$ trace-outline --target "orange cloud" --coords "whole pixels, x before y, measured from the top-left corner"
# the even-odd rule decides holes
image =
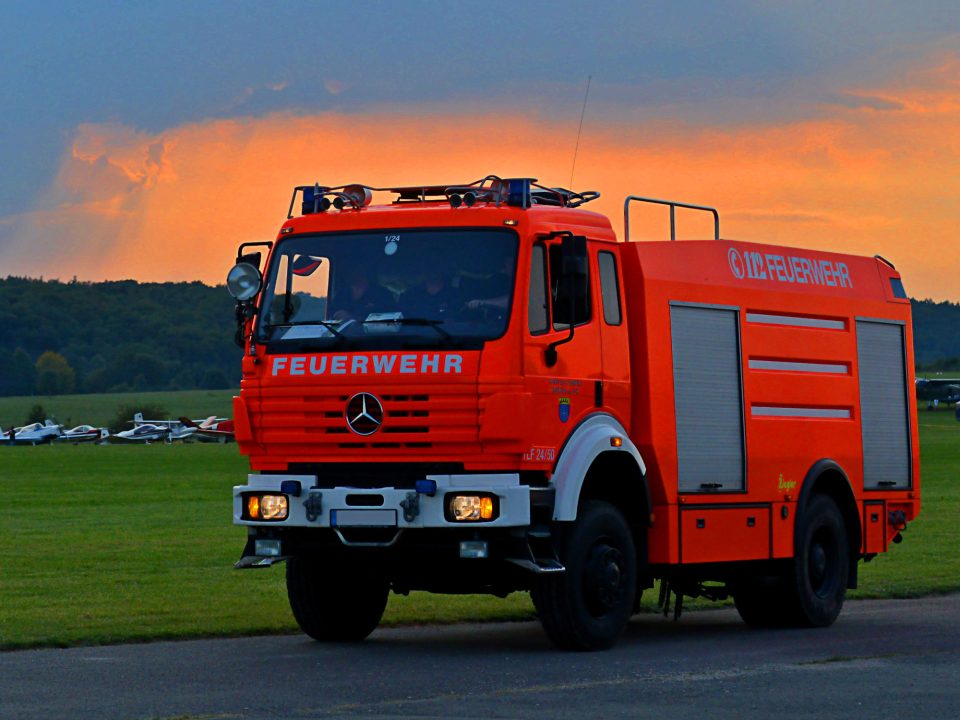
[[[150,135],[118,124],[81,125],[53,184],[36,211],[18,219],[13,245],[0,259],[10,273],[49,274],[51,252],[61,258],[62,275],[93,279],[131,277],[146,280],[222,280],[238,242],[272,238],[285,215],[292,187],[296,184],[362,182],[379,186],[472,180],[492,172],[504,176],[534,174],[548,184],[568,185],[576,127],[499,111],[485,114],[432,114],[422,117],[392,113],[295,115],[287,114],[197,122]],[[960,162],[960,58],[950,55],[886,88],[851,88],[844,102],[826,105],[818,119],[778,125],[762,124],[719,130],[696,126],[652,124],[625,127],[588,120],[580,146],[574,185],[604,192],[595,206],[622,229],[622,198],[629,193],[666,197],[718,206],[724,236],[890,257],[902,271],[909,291],[920,297],[960,299],[955,276],[960,265],[958,178]],[[636,236],[664,236],[666,215],[641,213],[631,222]],[[710,224],[695,215],[679,215],[680,234],[706,236]]]

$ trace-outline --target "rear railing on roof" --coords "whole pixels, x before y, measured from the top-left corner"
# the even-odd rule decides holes
[[[692,209],[712,213],[714,220],[714,240],[720,240],[720,224],[718,212],[715,208],[676,201],[665,200],[631,195],[624,200],[624,241],[630,241],[630,220],[629,211],[631,202],[639,202],[663,205],[669,206],[670,236],[671,241],[676,241],[676,208]]]

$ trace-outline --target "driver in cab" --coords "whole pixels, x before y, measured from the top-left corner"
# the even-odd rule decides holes
[[[433,320],[449,320],[459,311],[463,304],[460,295],[459,289],[453,286],[448,268],[439,264],[425,270],[423,283],[409,289],[401,295],[398,308],[406,318]]]
[[[513,261],[512,257],[506,257],[501,268],[494,273],[482,279],[479,283],[473,297],[465,302],[465,308],[472,311],[481,311],[488,312],[492,315],[499,315],[507,310],[512,289],[513,279]]]
[[[335,308],[331,318],[338,321],[355,320],[362,321],[373,313],[388,313],[396,310],[396,303],[391,292],[375,281],[371,281],[371,276],[376,277],[376,273],[361,266],[352,266],[345,276],[345,286],[338,288],[331,304]]]

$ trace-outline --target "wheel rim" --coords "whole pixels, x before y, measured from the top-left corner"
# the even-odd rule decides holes
[[[839,571],[839,564],[837,554],[837,540],[827,528],[821,528],[812,539],[808,556],[808,575],[812,590],[819,598],[826,598],[834,593]]]
[[[627,572],[622,551],[605,539],[594,544],[587,556],[583,578],[583,590],[587,608],[593,617],[602,617],[619,606],[626,592],[626,584]]]

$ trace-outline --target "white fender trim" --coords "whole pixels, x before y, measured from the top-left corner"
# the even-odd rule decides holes
[[[646,468],[639,452],[620,423],[610,415],[598,413],[587,418],[573,432],[563,448],[551,482],[555,489],[555,502],[553,519],[559,521],[572,521],[576,519],[580,493],[587,472],[594,461],[603,452],[624,452],[629,454],[636,462],[642,474],[646,475]],[[611,446],[611,440],[614,436],[622,439],[622,444],[619,448]]]

